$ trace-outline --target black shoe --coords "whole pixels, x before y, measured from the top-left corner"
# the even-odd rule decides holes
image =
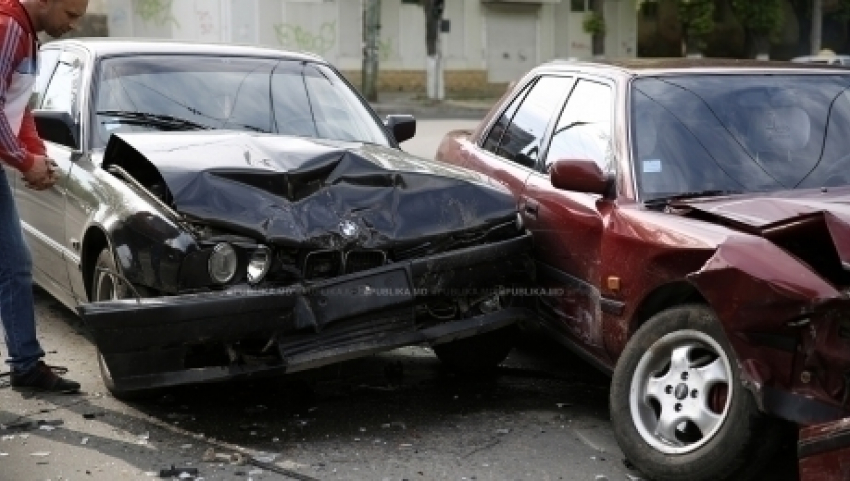
[[[42,361],[39,361],[34,367],[25,372],[11,372],[11,384],[13,389],[30,389],[58,393],[73,393],[78,392],[81,387],[79,383],[62,378],[55,371],[60,371],[63,375],[68,369],[49,366]]]

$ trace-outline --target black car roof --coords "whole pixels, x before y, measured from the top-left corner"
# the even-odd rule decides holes
[[[778,71],[806,73],[825,72],[836,74],[850,74],[850,69],[837,65],[831,65],[747,59],[699,58],[628,58],[624,59],[599,60],[589,61],[555,60],[543,64],[540,68],[551,70],[559,70],[570,71],[583,70],[599,72],[605,71],[628,76],[637,76],[682,73],[746,73],[772,71]]]
[[[46,44],[59,46],[68,45],[73,45],[84,48],[97,57],[105,56],[151,54],[191,54],[254,57],[270,58],[269,57],[316,61],[327,63],[324,59],[311,53],[294,51],[269,47],[245,45],[205,43],[188,41],[103,37],[92,37],[90,38],[77,38],[53,41]]]

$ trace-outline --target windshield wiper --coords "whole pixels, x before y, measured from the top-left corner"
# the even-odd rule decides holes
[[[160,126],[190,129],[195,129],[208,130],[213,128],[210,126],[174,116],[157,114],[137,111],[109,110],[95,112],[99,115],[103,115],[116,117],[120,119],[129,120],[136,122]]]
[[[700,191],[686,192],[665,196],[655,198],[644,201],[644,204],[652,206],[661,204],[665,204],[665,205],[677,200],[684,200],[705,197],[712,197],[730,195],[741,194],[744,192],[733,190],[706,190]]]

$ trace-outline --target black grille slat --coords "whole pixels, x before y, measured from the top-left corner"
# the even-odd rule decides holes
[[[347,254],[345,265],[345,273],[348,274],[379,267],[385,264],[386,260],[386,256],[384,252],[375,250],[369,251],[352,251]]]

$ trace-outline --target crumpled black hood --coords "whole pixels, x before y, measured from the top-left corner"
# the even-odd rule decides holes
[[[396,149],[370,145],[248,133],[215,131],[124,134],[113,135],[104,154],[103,168],[116,164],[131,173],[154,166],[171,192],[174,209],[188,217],[274,244],[331,248],[352,242],[364,248],[389,247],[421,242],[450,233],[476,230],[512,220],[516,214],[515,202],[509,193],[489,185],[476,174],[466,170],[417,158]],[[348,220],[357,225],[357,236],[342,236],[343,224],[351,226]]]

